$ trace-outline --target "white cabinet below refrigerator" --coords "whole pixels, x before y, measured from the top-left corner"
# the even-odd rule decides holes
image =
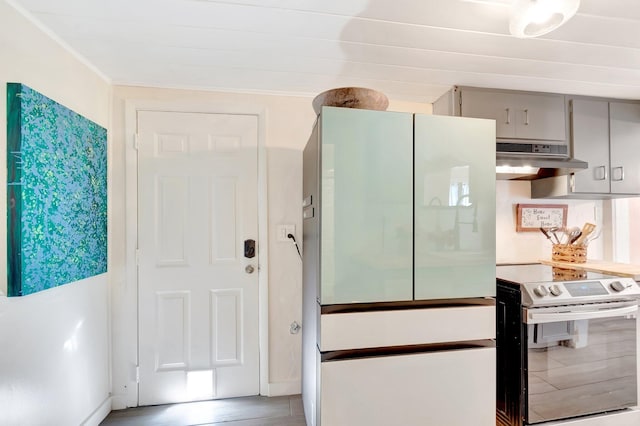
[[[495,348],[478,348],[474,349],[375,357],[325,362],[320,365],[321,388],[320,401],[320,417],[323,425],[340,426],[438,425],[457,426],[495,426]]]
[[[318,346],[322,352],[417,345],[421,345],[452,342],[465,342],[495,339],[495,305],[488,303],[483,306],[456,306],[452,307],[367,311],[330,314],[320,315]]]

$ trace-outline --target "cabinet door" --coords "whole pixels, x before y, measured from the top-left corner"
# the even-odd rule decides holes
[[[414,273],[414,290],[416,299],[442,299],[491,296],[495,295],[495,134],[495,126],[492,120],[437,116],[415,115],[415,150]]]
[[[496,120],[496,137],[504,139],[524,139],[550,141],[563,141],[567,139],[564,96],[553,94],[535,94],[496,92],[481,90],[463,89],[461,93],[462,98],[461,113],[462,117],[468,117],[492,119]]]
[[[413,147],[412,114],[324,107],[321,119],[321,242],[320,299],[322,304],[412,300],[413,295],[412,285]]]
[[[516,135],[517,139],[526,139],[556,141],[564,141],[567,139],[565,114],[565,101],[563,95],[547,94],[516,94],[514,98],[513,108],[515,111]]]
[[[609,105],[607,101],[587,100],[579,100],[572,100],[571,133],[573,148],[573,157],[588,162],[588,169],[577,172],[574,177],[574,193],[609,193]]]
[[[320,419],[322,426],[378,426],[401,425],[494,426],[496,405],[496,368],[495,347],[474,349],[420,353],[407,355],[385,356],[326,362],[321,362]]]
[[[640,105],[634,104],[611,102],[610,107],[610,143],[611,151],[610,155],[611,169],[610,175],[611,183],[611,192],[618,194],[640,194]]]
[[[514,94],[498,92],[492,92],[464,89],[461,93],[462,98],[461,113],[462,117],[468,117],[490,119],[495,120],[496,130],[496,137],[501,138],[516,138],[514,99]]]

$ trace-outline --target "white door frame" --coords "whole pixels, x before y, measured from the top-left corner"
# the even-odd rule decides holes
[[[258,233],[259,263],[258,267],[259,297],[259,346],[260,394],[268,396],[269,361],[268,346],[268,225],[266,129],[266,109],[259,105],[215,102],[209,101],[170,101],[148,100],[126,100],[125,105],[125,207],[126,211],[125,224],[126,261],[125,272],[127,286],[136,290],[129,293],[136,299],[131,301],[131,306],[135,306],[136,318],[139,309],[138,302],[138,278],[136,260],[136,253],[138,233],[137,220],[137,183],[137,154],[135,137],[137,129],[137,111],[161,111],[222,114],[255,115],[258,119],[258,181],[257,185],[258,201]],[[138,405],[139,397],[138,386],[128,392],[127,400]],[[135,364],[139,366],[138,344],[139,340],[138,331],[139,324],[136,324],[135,334],[136,338],[136,357]]]

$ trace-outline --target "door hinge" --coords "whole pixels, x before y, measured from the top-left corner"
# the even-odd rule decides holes
[[[135,376],[136,383],[140,383],[140,367],[138,366],[136,366],[136,374],[135,372],[136,378]]]
[[[139,149],[139,136],[136,132],[136,134],[134,134],[133,147],[136,151]]]

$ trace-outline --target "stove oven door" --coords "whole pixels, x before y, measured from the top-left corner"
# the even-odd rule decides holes
[[[525,344],[527,358],[525,423],[532,424],[622,409],[638,404],[637,392],[638,378],[637,374],[638,336],[637,317],[638,301],[627,301],[556,307],[534,308],[525,309],[523,317],[526,327],[527,340]]]

